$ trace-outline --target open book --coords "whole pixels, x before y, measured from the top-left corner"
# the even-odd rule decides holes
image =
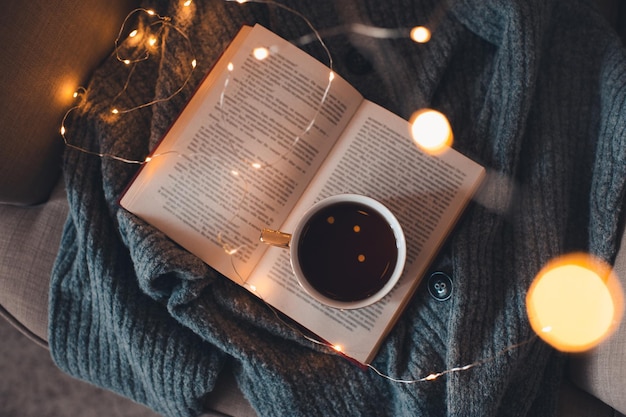
[[[413,143],[408,122],[364,98],[344,80],[336,75],[329,85],[329,68],[275,34],[258,25],[243,28],[225,51],[120,199],[120,205],[148,222],[222,274],[250,291],[351,358],[366,365],[372,361],[380,345],[416,289],[423,275],[484,176],[484,168],[452,149],[436,155],[427,155]],[[260,230],[265,227],[290,233],[305,210],[321,198],[340,193],[355,193],[373,197],[389,207],[401,223],[407,240],[407,261],[403,275],[396,287],[382,300],[368,307],[354,310],[338,310],[318,303],[299,287],[291,269],[288,251],[259,243]]]

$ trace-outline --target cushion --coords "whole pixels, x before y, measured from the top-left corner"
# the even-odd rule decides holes
[[[51,270],[58,250],[62,231],[68,211],[68,205],[63,184],[59,181],[50,198],[45,204],[31,207],[20,207],[0,204],[0,313],[19,328],[25,334],[41,344],[45,344],[47,339],[48,311],[48,295]]]
[[[593,350],[584,354],[576,355],[572,358],[570,370],[572,380],[580,387],[622,413],[626,414],[626,322],[623,318],[621,325],[615,333],[606,341]],[[619,278],[623,288],[626,289],[626,234],[623,234],[620,248],[615,263],[615,271]]]
[[[0,203],[30,204],[42,202],[48,197],[60,173],[60,160],[63,147],[59,130],[63,114],[73,103],[73,93],[79,85],[84,82],[91,71],[113,48],[115,38],[125,16],[137,2],[129,0],[98,1],[60,0],[52,2],[45,0],[24,1],[8,0],[3,3],[3,10],[0,14],[0,92],[0,145]]]

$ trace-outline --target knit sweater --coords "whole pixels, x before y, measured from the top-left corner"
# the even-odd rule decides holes
[[[372,365],[386,375],[409,380],[474,363],[472,368],[447,373],[435,380],[403,385],[361,368],[302,337],[259,300],[220,275],[147,224],[119,207],[117,200],[139,166],[67,149],[63,167],[70,209],[51,283],[49,343],[54,360],[67,373],[131,398],[167,416],[192,416],[201,413],[203,395],[213,390],[217,376],[227,363],[232,365],[238,385],[260,416],[288,416],[548,416],[554,413],[564,357],[532,334],[525,310],[525,295],[535,275],[551,258],[573,251],[588,251],[610,262],[616,253],[626,167],[625,118],[626,60],[619,40],[588,2],[581,0],[429,0],[285,1],[322,31],[349,22],[404,29],[423,24],[432,30],[432,40],[423,46],[406,39],[376,39],[354,34],[334,34],[326,39],[337,70],[368,98],[407,118],[416,110],[428,106],[446,113],[455,133],[454,148],[488,168],[487,182],[450,237],[432,269],[448,271],[455,284],[451,299],[441,302],[431,297],[422,285],[380,349]],[[169,29],[165,46],[137,67],[125,90],[128,69],[112,56],[95,72],[79,109],[67,121],[67,136],[72,143],[89,150],[142,160],[158,141],[207,71],[243,23],[261,23],[290,40],[310,32],[300,17],[267,5],[201,0],[184,9],[178,1],[153,3],[158,13],[170,16],[182,33]],[[187,78],[184,62],[193,52],[199,65],[180,95],[127,114],[110,116],[111,106],[130,107],[171,95]],[[371,63],[372,71],[356,71],[349,58],[356,50]],[[322,50],[314,42],[304,48],[324,62]]]

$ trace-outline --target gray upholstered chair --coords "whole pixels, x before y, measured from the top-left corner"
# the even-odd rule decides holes
[[[40,0],[28,2],[9,0],[0,16],[0,132],[0,234],[0,314],[38,344],[47,347],[47,303],[49,279],[68,209],[63,184],[59,180],[59,168],[63,144],[58,132],[61,119],[71,101],[71,91],[87,79],[92,69],[112,50],[113,42],[124,16],[135,6],[136,1],[126,0],[61,0],[54,2]],[[613,338],[594,351],[572,358],[561,401],[561,416],[613,416],[626,412],[626,325]],[[214,410],[237,416],[255,415],[227,373],[215,392],[207,400],[207,412]],[[598,1],[606,15],[619,30],[619,21],[626,21],[626,5],[617,0]],[[622,277],[626,277],[626,242],[624,242],[616,266]]]

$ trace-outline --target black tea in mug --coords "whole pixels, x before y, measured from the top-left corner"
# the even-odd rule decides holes
[[[289,249],[291,265],[298,283],[312,298],[330,307],[341,309],[354,309],[368,306],[384,298],[396,285],[403,271],[406,258],[406,241],[399,221],[388,208],[376,200],[366,196],[355,194],[339,194],[321,199],[301,215],[292,234],[270,229],[262,229],[261,241],[277,247]]]
[[[325,207],[313,215],[304,225],[298,243],[298,254],[300,266],[309,283],[319,292],[329,298],[340,301],[355,301],[364,299],[380,291],[391,278],[398,260],[398,250],[394,233],[387,219],[370,207],[357,202],[341,202]]]

